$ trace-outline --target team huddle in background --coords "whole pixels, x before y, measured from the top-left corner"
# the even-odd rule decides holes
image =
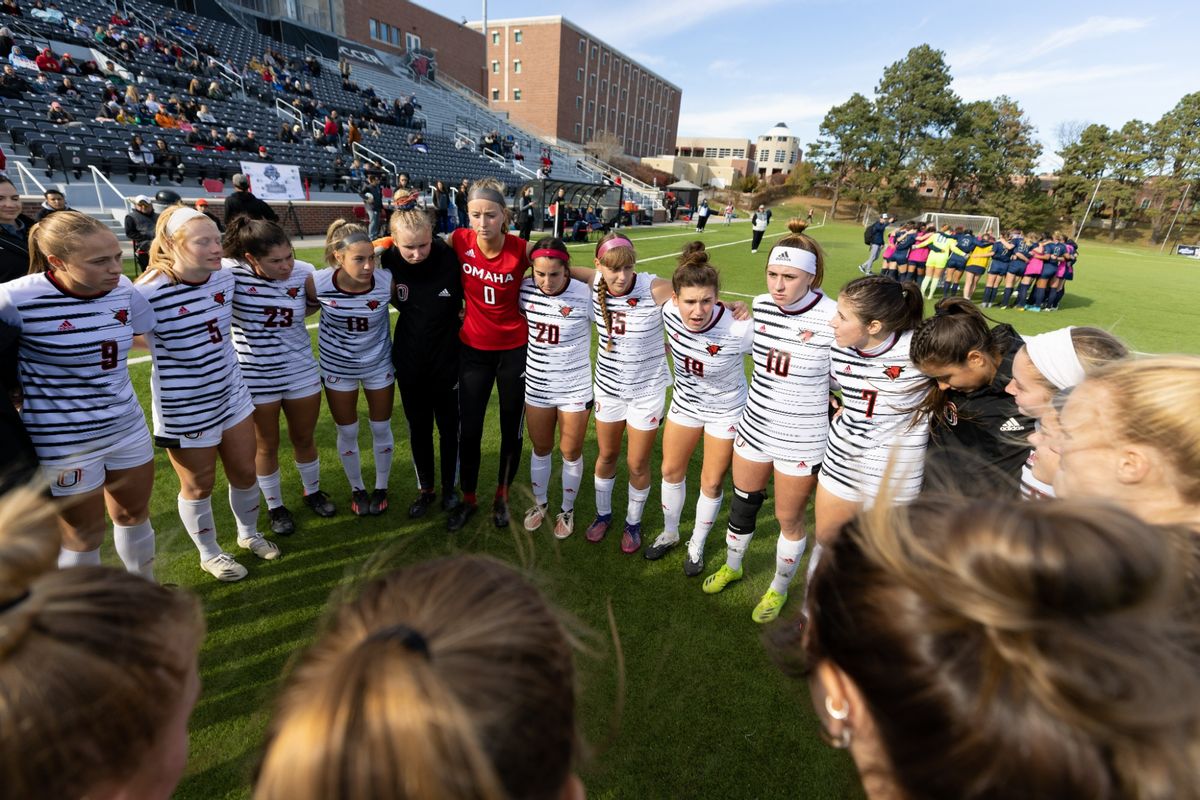
[[[979,768],[973,778],[1014,796],[1166,798],[1171,793],[1133,791],[1148,770],[1176,790],[1195,777],[1195,536],[1176,527],[1195,519],[1146,509],[1197,506],[1197,453],[1188,450],[1187,424],[1156,405],[1200,396],[1200,368],[1192,357],[1133,359],[1117,337],[1096,328],[1072,327],[1023,338],[1011,325],[993,323],[970,299],[985,275],[983,307],[1055,310],[1071,280],[1078,247],[1063,235],[996,237],[908,222],[886,236],[883,275],[863,275],[831,295],[824,290],[825,253],[802,219],[771,245],[763,263],[764,291],[746,302],[721,299],[721,273],[699,241],[686,244],[669,279],[639,271],[636,242],[619,231],[603,235],[585,264],[575,264],[561,238],[528,243],[509,232],[513,223],[503,186],[477,180],[467,196],[469,225],[441,239],[423,211],[396,211],[384,239],[339,219],[327,231],[324,266],[295,259],[292,243],[278,223],[241,217],[222,236],[209,216],[179,204],[160,214],[149,255],[149,269],[133,283],[124,275],[121,247],[104,224],[73,210],[50,215],[30,235],[30,273],[0,286],[0,343],[15,348],[22,438],[9,438],[27,476],[38,465],[56,503],[63,546],[55,554],[34,529],[44,516],[32,512],[33,493],[15,488],[10,506],[0,506],[0,565],[20,540],[27,559],[0,583],[0,616],[41,613],[76,576],[107,602],[139,606],[126,627],[146,633],[145,641],[96,628],[134,668],[119,679],[177,701],[152,709],[148,702],[110,712],[126,732],[117,740],[182,729],[197,692],[194,656],[202,638],[199,610],[191,596],[154,585],[153,445],[165,449],[179,482],[178,513],[205,571],[220,581],[239,581],[249,573],[221,543],[211,509],[219,458],[236,524],[236,545],[265,560],[282,554],[258,526],[265,500],[270,534],[287,537],[299,526],[284,501],[279,416],[285,417],[303,505],[321,518],[336,515],[343,496],[352,515],[388,513],[398,387],[419,487],[406,516],[422,519],[440,505],[450,532],[464,528],[476,514],[488,406],[499,395],[497,485],[491,502],[491,524],[510,526],[510,488],[520,473],[526,431],[533,447],[528,468],[534,503],[520,516],[524,530],[599,544],[620,529],[619,550],[655,561],[682,549],[682,571],[711,595],[746,577],[743,563],[771,486],[777,527],[774,573],[750,615],[757,624],[780,617],[806,550],[810,550],[800,624],[780,646],[821,667],[812,676],[814,707],[834,746],[851,748],[865,777],[871,750],[854,753],[854,737],[879,736],[894,781],[918,796],[925,780],[896,760],[904,735],[870,732],[865,708],[901,719],[931,710],[924,750],[974,747],[972,714],[941,709],[936,692],[914,693],[909,706],[892,706],[887,677],[861,651],[874,635],[892,655],[891,676],[954,682],[904,642],[935,640],[926,653],[957,653],[986,673],[994,638],[1038,652],[1023,659],[1054,659],[1053,649],[1083,653],[1121,688],[1154,680],[1103,650],[1114,645],[1106,619],[1138,605],[1130,649],[1160,659],[1155,677],[1189,708],[1161,724],[1093,711],[1063,686],[1060,693],[1085,710],[1056,706],[1043,684],[1026,693],[1081,730],[1073,749],[1048,747],[1047,777],[1013,755],[1012,770]],[[255,797],[580,797],[570,638],[541,595],[514,571],[486,559],[459,557],[405,569],[371,582],[302,659],[269,732]],[[1030,601],[1061,603],[1061,618],[1087,619],[1096,639],[1080,643],[1060,620],[1021,627],[1020,611],[982,612],[992,635],[976,635],[963,598],[984,605],[1021,590],[955,571],[956,553],[990,551],[1050,587]],[[19,793],[34,786],[87,795],[89,760],[31,760]],[[335,491],[322,479],[315,435],[324,395],[346,484]],[[131,348],[145,346],[152,358],[152,425],[148,429],[127,368]],[[593,415],[597,448],[592,483],[596,515],[577,526],[574,508],[583,489],[583,444]],[[651,462],[660,429],[662,528],[643,546],[644,509],[653,491]],[[182,771],[182,753],[139,767],[138,754],[105,761],[105,775]],[[709,539],[731,478],[724,553],[716,569],[705,570]],[[1142,470],[1115,461],[1111,476],[1095,448],[1142,447]],[[1074,575],[1064,564],[1076,548],[1104,552],[1087,566],[1123,578]],[[359,401],[365,395],[374,481],[363,479]],[[115,547],[128,573],[100,568],[100,547],[111,519]],[[687,475],[698,448],[703,462],[687,540]],[[1101,702],[1168,706],[1161,696],[1115,691]],[[22,635],[0,625],[0,676]],[[986,686],[973,672],[949,693],[974,698]],[[623,516],[613,501],[623,452],[627,482]],[[1008,763],[991,738],[977,743],[981,760]],[[1159,504],[1145,504],[1146,523],[1132,520],[1141,492],[1160,492]],[[1161,594],[1157,612],[1115,589]],[[995,689],[996,702],[1033,703],[1021,690]],[[1140,558],[1137,577],[1098,564]],[[1056,562],[1053,529],[1075,537]],[[108,693],[91,673],[83,686],[60,691]],[[396,699],[427,714],[391,716]],[[1089,509],[1084,503],[1114,500],[1126,511]],[[304,321],[318,311],[316,351]],[[1152,637],[1157,630],[1178,634],[1176,648]],[[939,796],[967,796],[951,779]],[[553,483],[553,451],[561,453],[560,484]],[[1028,566],[1045,557],[1062,575]],[[513,719],[539,732],[515,737]],[[1149,398],[1166,380],[1172,398]],[[933,317],[923,301],[941,291]]]

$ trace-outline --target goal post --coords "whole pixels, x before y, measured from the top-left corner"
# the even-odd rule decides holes
[[[939,229],[944,225],[949,225],[952,229],[961,227],[965,230],[970,230],[977,235],[990,234],[997,237],[1000,233],[1000,223],[998,217],[992,216],[953,214],[926,212],[918,217],[917,221],[925,222]]]

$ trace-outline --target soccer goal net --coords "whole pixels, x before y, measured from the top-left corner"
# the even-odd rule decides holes
[[[966,215],[928,212],[918,216],[917,221],[928,223],[939,229],[944,225],[948,225],[953,229],[961,227],[965,230],[969,230],[978,235],[986,234],[999,235],[1000,231],[1000,224],[998,218],[994,216]]]

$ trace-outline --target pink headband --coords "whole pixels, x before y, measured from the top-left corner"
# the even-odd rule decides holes
[[[623,237],[616,237],[601,244],[597,252],[597,258],[601,258],[610,250],[621,247],[627,247],[633,250],[633,245],[631,241]]]
[[[533,251],[531,255],[531,259],[535,259],[540,257],[544,257],[557,259],[569,265],[570,259],[569,253],[563,250],[548,248],[541,248]]]

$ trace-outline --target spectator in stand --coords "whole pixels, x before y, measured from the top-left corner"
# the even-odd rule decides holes
[[[189,132],[185,140],[187,144],[201,149],[210,145],[210,141],[208,135],[198,128]]]
[[[361,142],[362,138],[362,133],[354,117],[350,117],[347,124],[345,142],[346,149],[352,151],[355,143]]]
[[[166,108],[160,106],[159,111],[154,116],[154,122],[158,127],[168,129],[178,129],[179,125],[179,121],[175,117],[170,114]]]
[[[94,119],[99,122],[118,122],[118,115],[122,110],[120,105],[115,99],[100,103],[101,104]]]
[[[149,185],[156,185],[158,181],[157,170],[154,166],[155,159],[151,148],[146,145],[140,135],[135,134],[132,139],[127,152],[130,163],[129,178],[130,182],[136,182],[137,171],[142,168],[146,171]]]
[[[56,87],[49,79],[46,73],[39,72],[32,85],[33,90],[37,93],[42,94],[52,94]]]
[[[124,103],[127,107],[139,105],[141,104],[141,97],[135,84],[130,84],[125,87],[124,98],[125,98]]]
[[[378,238],[382,235],[383,203],[383,189],[378,172],[371,172],[367,177],[367,182],[362,187],[361,192],[364,203],[364,207],[368,217],[368,236],[373,240]]]
[[[526,241],[530,241],[532,227],[534,219],[534,190],[532,185],[523,191],[520,197],[520,202],[517,217],[520,238]]]
[[[411,148],[416,151],[423,154],[428,153],[428,147],[424,142],[422,133],[415,133],[409,136],[408,142]]]
[[[33,60],[27,57],[19,46],[14,46],[9,55],[9,62],[16,68],[34,71],[38,71],[38,66]]]
[[[101,71],[97,63],[93,58],[85,61],[80,67],[80,74],[84,76],[95,76],[99,77],[101,75]]]
[[[294,138],[292,132],[292,127],[288,122],[284,121],[281,125],[277,139],[282,143],[287,144],[299,143]]]
[[[67,112],[58,101],[54,101],[50,105],[47,113],[47,117],[50,122],[59,125],[66,125],[75,122],[74,116]]]
[[[0,3],[0,13],[7,14],[18,17],[23,17],[23,12],[14,0],[3,0]]]
[[[231,225],[234,219],[241,216],[247,216],[253,219],[264,219],[274,222],[278,222],[278,217],[268,204],[257,197],[250,190],[250,181],[246,175],[240,173],[233,175],[232,182],[234,190],[225,200],[225,216],[227,225]]]
[[[51,214],[58,211],[69,210],[67,205],[65,196],[63,192],[57,189],[47,189],[44,194],[44,200],[36,215],[35,220],[39,222]]]
[[[19,100],[32,93],[34,89],[27,80],[18,74],[10,63],[3,66],[3,72],[0,76],[0,97]]]
[[[209,83],[206,93],[209,100],[215,100],[219,101],[225,99],[225,94],[219,82],[214,80]]]
[[[81,39],[90,40],[92,33],[92,29],[81,17],[77,16],[69,25],[72,34]]]
[[[0,174],[0,284],[27,274],[30,260],[28,241],[28,234],[35,221],[22,213],[22,205],[18,191],[8,178]]]
[[[79,67],[69,53],[65,53],[60,60],[60,72],[69,75],[79,75],[80,73]]]
[[[158,100],[154,92],[148,91],[143,104],[148,112],[152,115],[157,114],[162,107]]]
[[[243,149],[242,141],[237,135],[233,127],[227,127],[225,135],[222,144],[227,150],[236,152]]]
[[[65,16],[59,7],[54,3],[50,3],[47,7],[31,11],[31,16],[55,24],[62,25],[66,24]]]
[[[463,178],[458,189],[458,200],[457,204],[458,212],[458,227],[468,227],[468,204],[467,199],[469,194],[470,184],[469,179]]]
[[[186,90],[189,95],[196,96],[204,94],[205,85],[199,76],[192,78],[188,85]]]
[[[121,17],[119,13],[114,10],[114,11],[110,18],[110,24],[117,26],[126,27],[131,25],[131,19]]]
[[[341,139],[341,126],[337,119],[337,111],[331,111],[325,118],[322,129],[325,146],[339,147]]]
[[[7,27],[0,27],[0,58],[7,58],[11,52],[15,42],[11,30]]]
[[[224,233],[225,227],[220,219],[214,214],[210,210],[208,201],[204,198],[200,198],[195,201],[195,209],[211,219],[217,227],[219,232]]]
[[[51,48],[48,47],[43,49],[35,59],[35,63],[39,70],[46,72],[52,72],[57,73],[61,72],[61,65],[59,61],[55,56]]]
[[[257,157],[260,162],[271,162],[275,159],[270,155],[266,146],[260,146],[257,151]]]
[[[246,136],[241,143],[243,151],[253,154],[257,153],[261,144],[260,140],[257,140],[255,131],[251,130],[247,130]]]
[[[208,124],[214,124],[218,121],[211,112],[208,105],[201,104],[197,114],[197,122]]]
[[[432,204],[436,214],[436,220],[435,233],[448,233],[449,195],[442,180],[437,180],[432,191]]]
[[[160,169],[161,173],[178,185],[183,182],[185,168],[179,156],[173,152],[163,138],[157,138],[154,142],[153,154],[157,165]]]
[[[78,99],[83,95],[70,77],[64,77],[55,90],[55,94],[63,98]]]
[[[126,216],[124,222],[125,233],[132,243],[134,248],[136,270],[139,274],[145,270],[148,263],[150,245],[154,238],[158,215],[154,210],[151,198],[146,195],[139,195],[134,199],[132,209]]]
[[[421,204],[421,193],[419,188],[413,187],[407,174],[402,173],[397,176],[396,187],[393,194],[393,205],[396,210],[404,211],[418,208]]]

